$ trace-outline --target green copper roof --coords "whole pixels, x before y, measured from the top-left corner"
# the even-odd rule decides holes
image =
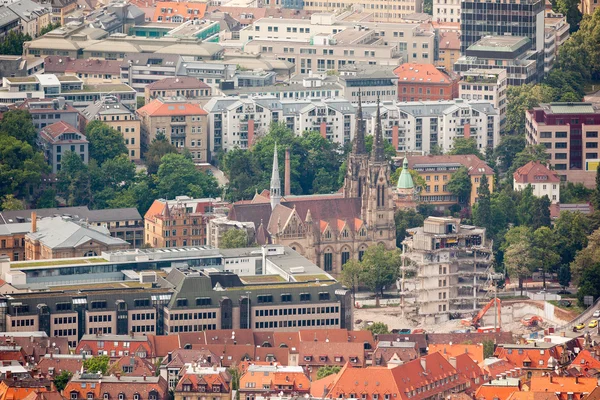
[[[408,161],[406,157],[405,156],[403,163],[403,167],[398,180],[397,184],[397,188],[400,189],[410,189],[414,188],[414,183],[411,175],[408,168]]]

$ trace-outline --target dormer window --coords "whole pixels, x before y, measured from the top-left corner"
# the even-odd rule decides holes
[[[203,393],[206,392],[206,385],[200,385],[199,387],[199,391]]]
[[[215,385],[214,387],[213,385],[213,391],[214,393],[218,393],[222,390],[221,389],[219,385]]]
[[[338,355],[336,355],[334,359],[335,359],[335,362],[339,362],[338,363],[342,361],[342,356]]]
[[[191,386],[193,385],[185,383],[187,384],[184,384],[183,387],[183,391],[188,392],[192,391],[191,390]]]
[[[118,400],[123,400],[125,399],[125,395],[123,393],[119,393],[118,398]]]
[[[110,396],[109,398],[109,393],[104,393],[103,396],[103,400],[109,400]]]
[[[325,362],[327,361],[327,357],[326,355],[322,355],[319,357],[319,361],[321,362]]]
[[[311,360],[312,362],[312,356],[304,356],[304,361],[310,362]]]
[[[331,239],[332,235],[331,236],[331,231],[327,230],[324,234],[324,238],[327,239]]]
[[[140,400],[140,395],[137,393],[136,392],[133,396],[133,399],[136,400]]]
[[[353,363],[357,363],[358,361],[358,357],[354,356],[350,356],[352,357],[349,357],[350,362]]]

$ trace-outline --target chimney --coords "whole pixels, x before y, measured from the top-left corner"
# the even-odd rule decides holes
[[[37,231],[37,215],[36,211],[32,211],[31,214],[31,232],[34,233]]]
[[[457,367],[456,358],[454,357],[449,357],[448,362],[449,360],[449,362],[452,366],[452,367],[456,369]]]
[[[147,375],[146,377],[146,373],[144,373],[143,376],[143,380],[146,381]]]
[[[120,380],[121,374],[120,372],[116,372],[115,377],[116,375],[117,380]]]
[[[425,357],[421,357],[420,360],[421,366],[423,370],[426,370],[426,361]]]
[[[130,337],[133,338],[134,338],[134,334],[135,335],[133,330],[131,330],[130,333]]]
[[[575,376],[575,383],[578,384],[579,382],[579,377],[577,376]]]
[[[168,352],[167,358],[168,362],[171,362],[172,360],[172,352]]]
[[[549,379],[550,383],[553,383],[552,374],[551,372],[549,375]]]
[[[284,196],[288,196],[291,194],[290,169],[291,169],[290,162],[290,151],[289,147],[287,147],[285,153],[285,162],[284,183]]]

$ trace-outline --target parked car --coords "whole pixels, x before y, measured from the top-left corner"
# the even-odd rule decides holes
[[[557,294],[564,295],[571,295],[572,293],[570,291],[566,290],[561,290],[557,292]]]
[[[593,314],[593,317],[596,318],[600,318],[600,309],[596,310],[595,310]]]
[[[570,307],[572,303],[570,300],[566,300],[562,299],[564,300],[559,300],[558,304],[562,307]]]

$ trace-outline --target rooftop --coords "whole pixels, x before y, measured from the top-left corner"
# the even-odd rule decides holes
[[[470,46],[469,46],[468,50],[473,51],[482,51],[505,52],[513,52],[530,43],[530,39],[526,37],[512,36],[486,36],[481,39]]]

